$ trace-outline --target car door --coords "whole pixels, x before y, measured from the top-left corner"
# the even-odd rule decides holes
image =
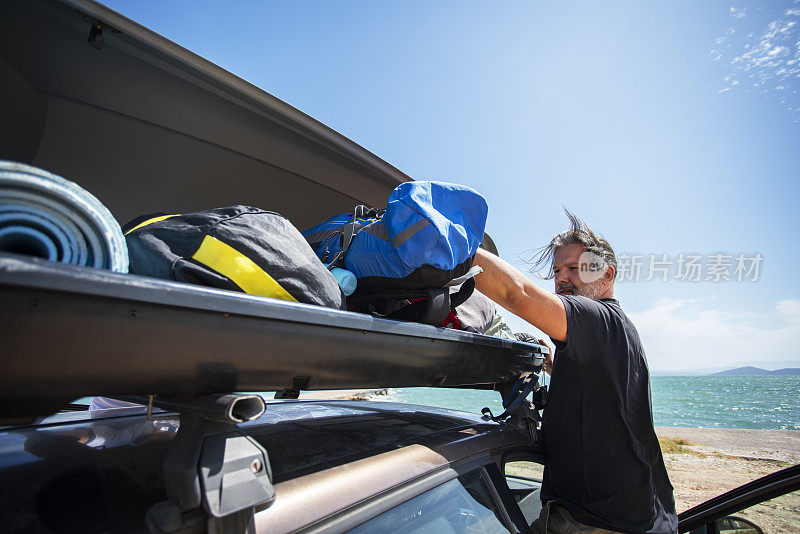
[[[679,514],[679,532],[690,532],[694,534],[743,534],[747,533],[770,534],[777,532],[797,532],[800,528],[800,463],[758,479],[723,494]]]

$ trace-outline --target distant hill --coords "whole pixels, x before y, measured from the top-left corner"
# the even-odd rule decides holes
[[[715,373],[708,376],[751,376],[774,375],[800,375],[800,368],[786,368],[773,371],[763,369],[751,366],[747,366]]]
[[[800,368],[785,368],[777,370],[771,372],[771,374],[776,375],[796,375],[800,374]]]

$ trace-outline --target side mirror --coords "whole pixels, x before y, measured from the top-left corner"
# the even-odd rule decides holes
[[[716,520],[717,531],[721,534],[764,534],[762,529],[758,526],[751,522],[742,518],[735,516],[726,516]]]

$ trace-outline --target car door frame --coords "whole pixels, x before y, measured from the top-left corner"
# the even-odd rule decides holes
[[[679,514],[679,525],[678,529],[679,533],[688,532],[706,526],[706,532],[711,533],[716,532],[715,520],[727,516],[765,501],[800,489],[800,463],[755,480],[713,498]]]

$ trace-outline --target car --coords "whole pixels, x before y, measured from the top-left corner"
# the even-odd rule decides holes
[[[0,376],[0,513],[5,532],[229,532],[526,532],[541,508],[538,492],[546,456],[539,434],[538,406],[522,400],[534,387],[545,346],[179,283],[51,262],[28,255],[0,253],[0,321],[3,343]],[[381,205],[394,187],[410,178],[375,155],[307,115],[121,15],[90,0],[6,0],[0,7],[0,68],[5,106],[0,109],[0,159],[33,165],[75,181],[98,197],[121,223],[155,211],[182,212],[245,202],[278,212],[305,229],[334,213],[350,211],[355,203]],[[510,409],[503,414],[473,414],[416,405],[368,401],[298,400],[300,390],[408,386],[452,387],[497,390]],[[795,466],[681,514],[681,531],[717,532],[739,520],[727,517],[739,507],[800,487]],[[133,402],[131,406],[91,411],[74,399],[99,394]],[[277,391],[276,399],[265,400],[263,391]]]
[[[530,432],[514,424],[489,421],[484,417],[444,409],[387,402],[282,400],[268,402],[262,416],[235,426],[240,434],[256,441],[267,452],[273,492],[268,505],[253,505],[254,530],[268,532],[525,532],[540,508],[536,467],[547,461],[543,450],[531,442]],[[171,493],[166,482],[170,475],[164,461],[177,444],[179,427],[185,422],[176,413],[154,412],[148,417],[144,406],[96,411],[65,411],[32,424],[5,428],[0,434],[3,488],[0,493],[4,530],[24,532],[144,532],[147,517],[151,532],[189,531],[207,519],[204,512],[171,516],[157,511]],[[747,522],[727,516],[737,509],[800,487],[800,467],[794,466],[680,515],[682,532],[721,532],[717,526],[737,520],[740,527]],[[243,469],[253,468],[249,460]]]
[[[272,532],[377,532],[421,528],[429,531],[482,532],[526,531],[525,520],[503,481],[499,465],[502,455],[534,455],[530,434],[522,427],[489,421],[479,416],[435,408],[385,402],[280,400],[268,402],[263,416],[237,426],[238,431],[266,449],[274,494],[269,506],[254,504],[254,524],[257,531]],[[57,414],[30,426],[23,425],[3,430],[2,507],[5,528],[14,531],[116,532],[143,531],[148,516],[153,531],[174,531],[157,506],[167,500],[165,458],[178,439],[179,415],[166,413],[149,420],[142,407]],[[183,526],[190,526],[196,517],[184,511]]]

